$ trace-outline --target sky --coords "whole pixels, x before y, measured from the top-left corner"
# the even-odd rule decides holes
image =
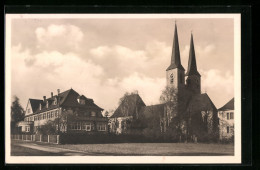
[[[183,67],[187,70],[191,30],[193,34],[198,71],[201,75],[201,87],[202,93],[207,93],[218,109],[234,97],[234,26],[233,19],[223,18],[198,19],[194,18],[162,18],[118,19],[100,18],[72,19],[20,18],[11,20],[11,90],[12,96],[16,95],[25,109],[29,98],[41,99],[45,96],[50,97],[51,93],[57,94],[57,89],[64,91],[72,88],[80,94],[93,99],[96,104],[106,110],[114,109],[118,107],[119,98],[123,96],[125,92],[132,92],[137,90],[146,105],[158,104],[160,95],[166,84],[166,69],[170,64],[172,46],[174,31],[174,21],[177,23],[181,60]]]

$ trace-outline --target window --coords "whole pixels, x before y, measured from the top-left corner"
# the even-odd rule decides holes
[[[54,116],[54,112],[55,111],[51,112],[51,118],[55,117]]]
[[[27,111],[27,113],[30,113],[30,108],[28,108]]]
[[[98,131],[106,131],[106,124],[98,124]]]
[[[53,103],[53,105],[56,105],[57,103],[57,99],[56,97]]]
[[[231,132],[230,131],[229,126],[227,126],[227,133]]]
[[[30,126],[26,126],[25,129],[26,132],[30,132]]]
[[[58,110],[56,110],[55,115],[55,117],[58,117]]]
[[[37,116],[34,116],[34,121],[37,121]]]
[[[230,119],[234,119],[234,113],[232,112],[230,112]]]
[[[49,101],[47,101],[46,103],[46,107],[47,109],[49,105]]]
[[[80,104],[85,105],[85,100],[81,99],[80,102]]]
[[[46,119],[46,113],[43,114],[43,119]]]
[[[50,112],[47,112],[47,119],[51,118],[50,117]]]
[[[230,119],[229,112],[227,112],[227,120],[229,120]]]
[[[174,81],[173,77],[173,74],[171,74],[170,77],[170,82],[172,85]]]
[[[39,108],[40,111],[42,107],[42,106],[40,103]]]
[[[92,115],[93,117],[97,115],[96,114],[93,110],[91,113],[91,117]]]
[[[82,124],[82,130],[91,131],[92,129],[93,124],[88,122],[86,123],[87,122],[83,123]]]
[[[81,123],[79,122],[75,123],[70,124],[70,126],[71,130],[81,130]]]
[[[31,115],[30,120],[31,121],[33,121],[33,117]]]

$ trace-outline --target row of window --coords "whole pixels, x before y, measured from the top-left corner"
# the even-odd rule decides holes
[[[27,117],[26,116],[25,121],[35,121],[49,119],[56,117],[58,117],[58,110],[54,111],[52,111],[39,114],[34,116]]]
[[[75,123],[70,124],[70,126],[69,126],[71,130],[80,130],[91,131],[95,129],[94,125],[93,123],[85,122],[80,123],[82,122],[79,122]],[[100,131],[106,131],[107,129],[107,128],[106,124],[97,124],[97,130]]]
[[[234,113],[232,112],[227,112],[227,120],[232,119],[234,119]]]

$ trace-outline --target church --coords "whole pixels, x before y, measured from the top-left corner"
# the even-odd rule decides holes
[[[152,124],[151,119],[157,121],[152,123],[156,124],[162,133],[166,133],[171,123],[176,125],[176,119],[181,118],[179,122],[184,135],[194,141],[218,140],[219,127],[218,113],[217,109],[211,100],[207,93],[201,93],[201,76],[197,69],[194,40],[193,42],[193,34],[191,34],[188,67],[186,72],[181,63],[181,59],[178,36],[177,25],[175,24],[172,52],[170,65],[166,68],[166,78],[168,94],[174,96],[174,101],[164,101],[159,104],[150,106],[146,106],[139,94],[131,94],[125,97],[109,120],[110,131],[119,134],[123,133],[127,131],[128,123],[134,120],[140,119],[148,121]],[[149,122],[148,124],[146,128],[149,128]],[[174,102],[174,104],[170,103]]]

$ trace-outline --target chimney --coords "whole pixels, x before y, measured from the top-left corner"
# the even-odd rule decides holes
[[[46,102],[46,96],[43,96],[44,102]]]
[[[51,92],[51,98],[53,98],[53,92]]]
[[[60,90],[61,89],[57,89],[57,92],[59,96]]]

